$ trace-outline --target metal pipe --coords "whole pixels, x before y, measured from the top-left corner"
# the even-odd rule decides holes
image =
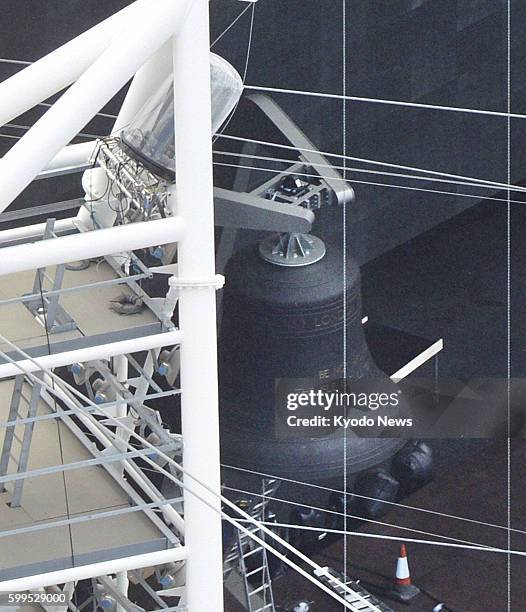
[[[46,223],[39,223],[0,231],[0,244],[4,242],[9,242],[32,238],[42,237],[43,234],[46,228]],[[55,233],[76,230],[76,217],[72,217],[60,220],[56,220],[53,229]]]
[[[72,581],[76,581],[114,573],[185,560],[189,552],[188,547],[183,546],[164,550],[86,565],[10,580],[0,582],[0,592],[20,592]]]
[[[80,165],[88,162],[97,145],[97,141],[90,141],[66,146],[55,155],[44,168],[42,172],[47,172],[64,169]]]
[[[111,132],[116,136],[134,120],[144,105],[152,95],[169,75],[173,70],[173,43],[169,39],[138,71],[132,81]]]
[[[80,260],[104,256],[123,251],[130,251],[175,242],[181,239],[185,224],[181,218],[176,217],[145,222],[141,222],[97,230],[35,242],[5,247],[0,250],[1,255],[0,264],[0,275],[67,263]]]
[[[2,212],[82,128],[126,83],[149,57],[163,45],[177,30],[183,22],[192,0],[153,0],[145,4],[141,1],[140,7],[125,19],[109,46],[59,99],[8,152],[0,162],[0,212]],[[0,86],[0,97],[4,93]],[[16,94],[21,95],[18,88]]]
[[[220,485],[220,474],[215,287],[211,284],[215,274],[210,70],[209,47],[209,0],[194,0],[185,24],[174,40],[173,56],[174,72],[177,195],[177,212],[186,220],[188,230],[178,246],[178,271],[181,277],[210,284],[199,288],[181,289],[179,301],[179,325],[185,332],[185,343],[181,348],[181,403],[184,465],[190,473],[208,485],[209,491],[192,481],[192,489],[198,489],[199,498],[184,490],[185,523],[185,543],[192,549],[186,565],[187,606],[189,610],[223,612],[223,584]],[[171,191],[169,206],[175,211],[175,190]]]
[[[118,382],[125,384],[128,378],[128,361],[125,353],[120,355],[116,355],[113,359],[113,371]],[[117,405],[115,409],[115,416],[119,418],[126,417],[128,412],[128,404],[124,402]],[[122,399],[122,395],[118,394],[116,399]]]
[[[38,357],[34,359],[24,359],[16,362],[16,364],[8,363],[0,364],[0,379],[14,376],[22,372],[33,372],[45,369],[51,369],[75,363],[81,363],[98,359],[104,359],[112,356],[135,352],[144,351],[165,346],[170,346],[181,343],[183,336],[182,332],[176,330],[157,334],[106,344]]]

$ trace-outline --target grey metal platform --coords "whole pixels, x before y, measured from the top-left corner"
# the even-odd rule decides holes
[[[76,329],[50,335],[49,340],[52,345],[91,336],[137,330],[141,336],[140,328],[154,326],[159,327],[159,321],[153,312],[147,308],[137,314],[126,316],[115,313],[109,308],[111,301],[123,293],[131,293],[130,289],[124,285],[103,285],[98,287],[64,294],[60,297],[60,303],[75,321],[77,325]],[[22,348],[45,347],[47,353],[46,329],[35,318],[24,304],[20,303],[12,304],[0,304],[0,334],[8,338]],[[99,263],[93,263],[86,270],[74,271],[66,270],[62,287],[66,288],[102,282],[119,278],[109,264],[104,261]],[[35,274],[34,270],[5,276],[0,279],[0,300],[5,300],[31,293]],[[10,348],[0,342],[0,351],[10,352]],[[48,271],[53,275],[54,269]]]
[[[166,538],[141,511],[123,515],[12,536],[0,537],[0,580],[70,567],[74,565],[97,562],[119,555],[130,555],[167,548]],[[91,466],[62,473],[58,472],[25,480],[21,507],[12,509],[9,505],[13,483],[7,483],[7,492],[0,494],[0,532],[75,516],[128,507],[129,502],[124,491],[118,487],[107,472],[101,466]],[[35,423],[28,470],[91,459],[90,453],[64,424],[52,419]],[[0,420],[6,420],[14,380],[5,380],[0,383]],[[49,407],[41,400],[37,414],[49,413]],[[5,428],[0,430],[0,445],[3,440]],[[26,392],[29,393],[29,385],[25,384]]]
[[[0,535],[0,580],[8,579],[131,555],[163,549],[171,546],[165,535],[142,510],[100,519],[13,535]],[[0,533],[69,518],[130,507],[129,497],[102,466],[94,465],[64,472],[59,471],[25,480],[20,508],[9,507],[14,483],[6,483],[7,492],[0,493]],[[52,353],[115,340],[159,332],[162,328],[155,314],[148,307],[138,314],[122,316],[109,309],[110,301],[123,293],[131,293],[127,285],[104,285],[62,295],[59,302],[77,324],[75,329],[50,335],[49,340]],[[28,470],[93,459],[93,455],[59,418],[35,422],[30,452]],[[23,303],[0,304],[0,334],[33,355],[47,354],[49,349],[46,330]],[[62,287],[71,287],[107,281],[119,277],[109,264],[103,261],[81,271],[66,271]],[[35,276],[34,271],[1,277],[0,282],[0,301],[31,293]],[[7,422],[14,379],[0,381],[0,422]],[[50,414],[50,407],[40,398],[37,415]],[[0,342],[0,350],[19,358],[9,345]],[[27,397],[31,394],[31,386],[26,381],[23,392]],[[0,448],[5,437],[6,427],[0,427]],[[9,472],[15,471],[15,466],[11,464]]]

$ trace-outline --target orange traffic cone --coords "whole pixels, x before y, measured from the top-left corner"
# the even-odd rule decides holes
[[[412,585],[407,557],[407,552],[405,544],[402,544],[397,562],[395,583],[389,594],[401,602],[408,602],[421,592],[413,583]]]

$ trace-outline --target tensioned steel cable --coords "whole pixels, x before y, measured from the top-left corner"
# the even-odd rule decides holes
[[[506,221],[507,245],[506,251],[507,265],[507,389],[507,524],[508,528],[507,539],[508,550],[511,546],[511,214],[510,191],[508,188],[507,195],[508,199]],[[511,183],[511,0],[508,0],[507,5],[507,108],[508,112],[507,127],[507,183]],[[507,561],[507,586],[508,612],[511,612],[511,556],[508,552]]]
[[[45,331],[48,355],[51,355],[50,331],[48,324],[48,310],[44,298],[42,281],[42,277],[45,272],[38,268],[36,272],[37,273],[42,310],[42,315]],[[64,497],[68,521],[71,517],[68,492],[65,472],[62,472],[62,479],[64,490]],[[59,445],[60,460],[61,464],[64,464],[64,457],[61,433],[60,420],[55,420]],[[71,526],[68,526],[68,531],[71,554],[71,565],[74,566],[74,550],[72,532]],[[57,407],[56,399],[54,399],[55,412]],[[38,386],[39,393],[40,395],[40,386]],[[51,385],[54,387],[54,380]],[[35,386],[37,383],[33,382]],[[35,387],[34,386],[33,391],[34,393]]]
[[[410,510],[422,512],[453,519],[500,529],[507,529],[506,527],[466,517],[459,516],[436,511],[384,500],[380,500],[376,498],[362,495],[354,494],[355,497],[371,500],[381,501],[386,504],[395,506]],[[249,473],[267,478],[272,478],[314,488],[325,491],[331,492],[344,493],[340,490],[292,479],[284,478],[252,470],[248,470],[243,468],[222,464],[225,469],[231,469]],[[63,385],[84,401],[88,402],[88,409],[101,410],[100,406],[94,404],[79,391],[49,371],[52,378],[58,378]],[[11,342],[6,338],[0,336],[6,343],[24,356],[27,355],[17,345]],[[21,365],[3,353],[7,360],[15,365],[25,372]],[[78,413],[82,409],[75,407],[67,413]],[[526,530],[512,529],[511,531],[522,534],[526,534]],[[26,356],[40,368],[42,369],[38,362],[28,356]],[[31,373],[26,373],[31,377],[37,380]],[[54,389],[48,389],[53,395]],[[84,408],[82,414],[87,414]],[[141,441],[143,439],[138,436]]]
[[[526,119],[526,115],[514,113],[464,107],[458,107],[403,101],[353,96],[329,93],[270,87],[251,85],[247,85],[246,89],[257,91],[296,95],[359,102],[402,107],[406,107],[414,109],[424,109],[438,111],[444,111],[497,117],[502,118]]]
[[[233,487],[225,486],[222,489],[268,500],[292,505],[333,515],[344,517],[344,526],[346,522],[345,517],[356,519],[369,523],[395,529],[400,529],[423,535],[439,538],[465,544],[474,545],[485,547],[491,547],[491,545],[482,544],[478,542],[469,541],[444,535],[403,526],[351,514],[346,511],[342,512],[311,505],[305,503],[273,496],[264,496],[260,494]],[[343,530],[347,531],[345,525]],[[340,495],[344,496],[343,491]]]
[[[346,391],[347,379],[348,375],[347,368],[347,228],[346,219],[347,205],[342,206],[342,223],[343,227],[342,238],[342,280],[343,288],[342,305],[343,327],[342,345],[343,351],[343,378]],[[347,152],[347,103],[346,96],[347,92],[346,83],[347,58],[346,49],[346,29],[347,23],[346,0],[342,0],[342,88],[343,92],[342,105],[342,141],[343,167],[343,179],[347,180],[347,162],[346,158]],[[347,532],[347,497],[348,493],[347,474],[347,428],[344,428],[343,435],[343,475],[344,521],[343,528]],[[343,564],[344,576],[348,576],[348,561],[347,538],[343,538]]]
[[[179,472],[197,483],[210,494],[222,502],[244,518],[255,527],[275,540],[283,547],[287,549],[315,569],[320,568],[313,561],[274,533],[263,524],[257,521],[226,498],[218,493],[186,470],[178,463],[152,444],[145,440],[131,428],[123,424],[102,408],[101,412],[107,416],[108,420],[120,425],[134,437],[139,439],[143,445],[157,451],[158,455],[175,467]],[[197,493],[168,471],[159,467],[157,463],[149,458],[145,457],[146,462],[155,467],[169,479],[173,481],[236,527],[245,533],[252,539],[266,548],[291,567],[341,603],[347,603],[323,585],[304,570],[271,546],[248,529],[244,528],[241,524]],[[87,398],[81,393],[63,381],[47,368],[41,368],[36,360],[32,358],[4,337],[6,343],[17,349],[19,353],[36,365],[41,370],[47,373],[52,379],[56,378],[65,386],[71,388],[74,393],[89,402]],[[434,542],[435,545],[462,548],[478,549],[486,552],[508,552],[502,549],[464,545],[460,544],[438,542]],[[433,544],[433,542],[406,538],[406,541],[415,541],[420,543]],[[374,534],[374,537],[399,540],[399,538]],[[526,556],[526,552],[518,551],[512,551],[513,555]],[[347,586],[341,583],[342,588],[347,591]],[[28,373],[29,377],[34,377],[33,373]],[[369,536],[373,534],[358,534]],[[127,441],[126,446],[131,446]],[[348,535],[358,535],[352,533]]]
[[[346,182],[353,184],[361,184],[389,188],[430,193],[434,193],[444,195],[472,198],[479,200],[492,200],[507,203],[506,199],[489,196],[439,190],[428,188],[421,188],[404,185],[357,180],[353,178]],[[275,169],[259,167],[251,165],[249,166],[219,162],[213,162],[217,166],[230,167],[242,169],[247,169],[269,173],[276,173]],[[299,171],[280,171],[281,174],[327,179],[338,181],[344,181],[344,179],[325,176],[321,174],[312,174]],[[520,204],[526,204],[526,201],[512,200],[514,202]]]
[[[375,539],[388,540],[399,542],[401,541],[419,544],[433,545],[440,547],[447,547],[468,550],[476,550],[482,552],[499,553],[517,555],[522,557],[526,557],[526,551],[508,551],[510,550],[494,547],[484,547],[444,542],[431,541],[405,537],[402,539],[398,536],[391,536],[380,534],[373,534],[362,532],[346,532],[342,530],[321,528],[309,526],[302,526],[286,523],[264,521],[260,524],[276,528],[275,527],[318,532],[318,533],[324,533]],[[238,519],[239,522],[246,522],[241,519]]]
[[[382,500],[378,498],[353,493],[354,497],[372,501],[379,501],[392,506],[439,516],[499,529],[507,530],[507,526],[490,523],[470,518],[418,507],[391,501]],[[278,480],[304,486],[309,487],[326,492],[331,492],[343,494],[342,490],[332,488],[316,484],[278,476],[235,466],[224,464],[220,465],[224,468],[247,473],[265,478]],[[526,535],[526,530],[512,529],[513,532]]]
[[[12,123],[6,123],[1,127],[8,128],[24,130],[29,130],[32,126],[22,124]],[[97,135],[89,133],[79,132],[76,137],[81,137],[93,139],[97,139],[101,137]]]
[[[279,558],[341,603],[347,603],[339,597],[335,597],[333,592],[327,589],[309,574],[252,532],[242,526],[241,522],[232,518],[220,510],[166,470],[160,467],[159,471],[178,484],[214,511],[222,516],[226,520],[245,533],[255,541],[269,550]],[[197,482],[216,497],[220,499],[239,514],[245,517],[246,521],[272,537],[289,550],[316,569],[320,567],[313,562],[301,552],[297,550],[270,530],[266,528],[265,524],[260,523],[241,510],[231,502],[211,489],[184,469],[178,464],[167,456],[160,452],[173,465],[180,471],[188,477]],[[140,440],[140,436],[128,427],[123,427]],[[483,547],[481,550],[493,552],[495,549]],[[340,584],[344,591],[350,591],[342,582]],[[156,463],[147,458],[147,461],[153,465],[159,467]],[[150,446],[154,449],[156,448],[144,440],[145,445]],[[468,548],[481,549],[476,546]],[[450,544],[458,547],[463,545]],[[117,421],[117,419],[110,417],[112,420]],[[49,370],[48,374],[53,374]],[[419,543],[423,540],[417,540]]]
[[[346,170],[350,172],[373,174],[384,176],[389,176],[411,180],[439,182],[450,184],[461,185],[484,189],[497,189],[499,186],[491,184],[473,183],[455,180],[449,180],[436,177],[432,177],[386,172],[384,171],[353,167]],[[433,189],[418,188],[409,186],[363,181],[352,178],[352,182],[359,184],[427,192],[440,194],[474,198],[478,199],[482,197],[489,200],[507,202],[507,199],[490,196],[482,196],[457,192],[450,192]],[[252,155],[241,153],[236,153],[225,151],[214,151],[214,155],[222,155],[234,157],[241,157],[286,163],[292,163],[296,160],[259,155]],[[250,166],[228,164],[221,162],[214,162],[215,165],[220,165],[244,169],[249,168],[261,171],[276,172],[276,169],[269,169]],[[339,170],[343,170],[344,166],[316,163],[305,162],[306,165],[317,168],[330,167]],[[18,135],[4,134],[0,133],[0,137],[2,137],[18,140],[23,137]],[[101,138],[101,136],[85,134],[82,133],[75,136],[85,138]],[[312,175],[303,173],[303,176],[316,178],[319,175]],[[509,200],[514,203],[526,203],[526,201],[516,200]],[[319,178],[334,178],[324,176],[320,173]],[[16,126],[21,128],[24,127],[30,128],[30,126]],[[523,191],[518,188],[517,191]]]
[[[213,155],[221,155],[236,158],[246,158],[252,160],[259,160],[289,164],[298,164],[316,169],[319,168],[331,168],[337,170],[342,170],[346,169],[349,172],[369,174],[420,181],[446,183],[446,184],[475,187],[482,189],[496,189],[495,186],[477,183],[427,176],[389,172],[384,170],[378,170],[365,168],[351,167],[326,163],[318,163],[303,159],[295,159],[279,157],[250,154],[238,152],[215,150]],[[502,198],[502,201],[507,202],[507,199]],[[274,171],[279,173],[279,170]]]
[[[257,523],[254,519],[242,511],[231,501],[215,492],[207,485],[199,479],[191,474],[178,463],[157,447],[143,438],[133,429],[125,425],[99,405],[100,412],[110,421],[118,425],[132,436],[137,439],[146,447],[154,451],[161,457],[197,483],[210,493],[219,498],[227,505],[243,516],[245,514],[249,521]],[[60,384],[69,390],[75,395],[91,405],[90,400],[79,391],[63,380],[47,368],[43,368],[38,361],[27,354],[19,347],[4,337],[0,335],[0,339],[17,351],[26,359],[35,364],[39,369],[47,374],[52,379],[58,380]],[[178,484],[178,479],[147,456],[142,458],[153,467]],[[5,358],[19,367],[21,371],[25,373],[31,378],[38,380],[33,373],[24,368],[4,353],[0,353]],[[485,545],[474,544],[472,545],[483,551],[491,551],[508,552],[504,549],[499,549]],[[516,554],[522,556],[526,556],[526,552],[522,551],[512,551],[512,554]],[[51,392],[53,392],[53,388],[43,381],[42,385]],[[128,442],[124,442],[131,450],[135,450],[133,446]],[[288,546],[295,554],[298,552],[289,545]],[[462,544],[450,544],[453,546],[462,547]],[[77,412],[83,415],[82,409],[78,408]],[[435,544],[446,545],[449,543],[438,542]],[[270,534],[277,539],[276,534]],[[377,537],[384,537],[380,535]]]
[[[248,71],[251,53],[255,15],[255,9],[256,3],[252,3],[248,38],[246,55],[244,68],[242,76],[242,83],[244,87]],[[213,145],[229,126],[239,105],[241,97],[237,102],[218,132],[213,136],[212,145]],[[245,10],[249,9],[249,5]]]
[[[228,522],[240,530],[260,545],[264,547],[284,562],[339,602],[352,609],[341,597],[335,595],[333,591],[327,588],[302,568],[248,529],[242,526],[239,520],[234,519],[194,491],[179,479],[163,468],[159,468],[159,471],[221,516]],[[313,562],[306,556],[274,533],[263,524],[257,521],[239,508],[229,500],[212,489],[207,485],[191,474],[167,455],[145,440],[129,427],[122,426],[133,436],[139,439],[144,445],[153,449],[169,463],[177,468],[179,472],[199,484],[209,493],[228,506],[259,530],[268,535],[285,548],[314,568],[319,569],[318,565]],[[458,548],[481,550],[485,552],[500,552],[522,556],[526,556],[526,552],[518,551],[509,552],[502,549],[474,546],[453,543],[435,542],[405,537],[405,541]],[[355,535],[398,541],[401,539],[393,536],[383,536],[379,534],[371,534],[343,533],[343,535]],[[13,346],[23,355],[38,366],[38,362],[27,355],[18,347],[6,339],[7,343]],[[104,410],[100,410],[103,414],[107,414],[108,419],[117,423],[122,424]],[[145,461],[154,467],[160,467],[146,456]],[[52,379],[57,376],[48,369],[44,369]],[[344,592],[349,590],[345,584],[339,583]],[[73,389],[76,394],[82,396],[82,394]],[[132,446],[128,442],[126,446]],[[67,382],[66,386],[71,387]]]
[[[155,462],[145,455],[144,460],[154,467],[158,467],[160,472],[194,496],[238,529],[242,531],[259,545],[264,547],[281,560],[339,602],[344,604],[347,608],[353,610],[352,606],[306,571],[252,532],[220,509],[215,507],[209,502],[168,471],[161,467]],[[125,425],[119,420],[99,406],[103,415],[110,421],[118,425],[132,436],[138,439],[142,444],[155,451],[172,465],[199,484],[210,493],[250,522],[261,531],[275,540],[283,547],[287,549],[315,569],[319,569],[318,565],[305,555],[239,508],[234,504],[193,477],[181,466],[158,448],[143,438],[133,429]],[[61,379],[47,368],[42,368],[37,361],[26,353],[19,347],[4,337],[0,336],[5,342],[45,373],[53,380],[58,379],[63,386],[69,389],[76,395],[91,403],[82,393]],[[18,364],[20,370],[33,380],[39,380],[33,373]],[[352,592],[345,584],[338,583],[345,592]],[[129,447],[134,447],[127,441],[123,439],[122,444]],[[53,389],[44,382],[43,386],[52,393]],[[3,352],[3,357],[12,362],[10,358]],[[79,414],[82,414],[82,410],[78,409]]]
[[[332,157],[349,160],[357,162],[382,166],[392,168],[424,173],[435,176],[457,179],[484,184],[503,189],[509,189],[512,191],[526,192],[526,187],[522,187],[473,177],[469,177],[405,165],[392,163],[346,155],[344,156],[340,154],[282,144],[273,142],[247,138],[228,134],[221,134],[221,138],[227,139],[240,142],[245,142],[294,151],[299,152],[315,153],[327,157]]]
[[[214,40],[211,44],[209,48],[213,48],[219,40],[221,40],[226,33],[232,28],[247,11],[252,7],[248,4],[238,15]],[[254,4],[252,8],[253,9]]]

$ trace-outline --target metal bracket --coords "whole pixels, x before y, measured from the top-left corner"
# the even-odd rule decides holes
[[[353,201],[355,197],[354,191],[350,185],[344,181],[341,175],[318,150],[318,149],[275,101],[268,96],[261,94],[253,94],[247,98],[263,112],[298,151],[307,164],[311,164],[314,168],[323,166],[323,179],[336,195],[339,204],[344,205]]]
[[[206,288],[214,288],[218,290],[224,286],[225,280],[224,276],[217,274],[213,278],[207,279],[195,279],[179,278],[174,276],[169,279],[170,286],[179,290],[183,289]]]
[[[52,279],[46,272],[46,268],[41,268],[37,269],[31,294],[25,295],[22,297],[34,296],[38,296],[34,299],[28,300],[22,300],[26,307],[35,317],[41,324],[45,325],[50,334],[59,333],[76,329],[77,325],[73,318],[69,315],[59,303],[60,295],[65,272],[65,264],[56,266],[55,276]],[[46,220],[46,226],[43,237],[43,240],[55,238],[56,234],[53,232],[55,221],[54,217]],[[52,283],[51,295],[49,297],[43,287],[45,279]]]

